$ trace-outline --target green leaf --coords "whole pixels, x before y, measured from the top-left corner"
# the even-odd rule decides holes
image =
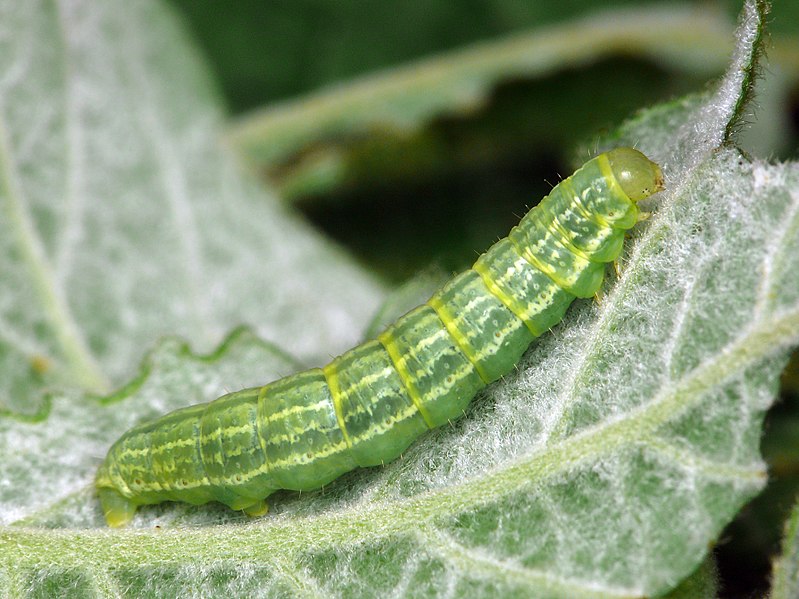
[[[665,595],[687,577],[695,589],[713,589],[706,553],[738,509],[762,487],[766,473],[758,450],[763,414],[772,401],[789,346],[799,343],[799,274],[794,264],[799,245],[799,165],[749,162],[729,144],[749,89],[763,23],[763,5],[746,4],[734,59],[717,92],[643,112],[618,135],[634,140],[664,166],[668,189],[651,203],[653,217],[636,229],[617,280],[610,282],[600,305],[580,301],[561,324],[528,352],[516,372],[486,390],[458,423],[423,436],[401,459],[384,467],[353,472],[318,493],[274,495],[271,515],[253,521],[218,506],[163,505],[142,509],[130,529],[102,528],[99,507],[87,486],[105,447],[132,422],[172,407],[280,374],[292,365],[247,333],[236,334],[217,354],[199,360],[172,342],[164,342],[146,362],[138,379],[100,405],[59,393],[49,411],[28,422],[8,416],[1,420],[0,515],[8,525],[0,531],[0,582],[15,596],[66,589],[75,595],[183,596],[246,595],[632,597]]]
[[[799,501],[794,506],[789,517],[786,521],[780,556],[776,559],[773,566],[772,585],[770,599],[789,599],[799,596]]]
[[[709,557],[691,576],[687,578],[677,587],[666,595],[664,599],[709,599],[717,596],[718,588],[718,573],[714,561]]]
[[[381,294],[379,286],[328,241],[322,239],[247,178],[219,142],[223,119],[206,73],[169,13],[153,2],[121,2],[63,6],[6,0],[0,3],[0,203],[0,269],[4,275],[0,313],[0,407],[31,412],[39,408],[42,389],[63,385],[104,392],[132,377],[143,353],[163,334],[180,334],[204,352],[219,344],[234,326],[247,322],[261,335],[306,358],[317,362],[357,341],[365,316],[375,309]]]
[[[375,3],[343,3],[337,0],[317,0],[312,3],[267,3],[243,0],[231,4],[226,11],[219,11],[214,3],[194,0],[170,0],[186,16],[221,80],[235,112],[313,90],[327,84],[337,84],[362,73],[409,62],[417,58],[534,27],[539,28],[573,19],[578,20],[598,10],[594,0],[572,0],[567,3],[522,2],[515,0],[482,0],[477,3],[441,2],[431,3],[418,0],[385,0]],[[698,44],[731,46],[731,26],[726,26],[709,39],[693,38]],[[700,69],[708,68],[686,45],[674,47],[672,54]],[[640,8],[640,0],[610,0],[602,3],[601,9],[630,7],[632,12]],[[695,12],[695,20],[720,7],[711,6]],[[732,22],[740,6],[734,5],[725,10]],[[682,7],[666,6],[662,12],[680,13]],[[725,65],[725,56],[714,55],[721,71]],[[653,29],[647,37],[662,37],[663,29]],[[630,33],[619,27],[622,38]],[[585,36],[595,39],[594,32],[588,31]]]
[[[504,79],[539,78],[618,54],[648,57],[663,65],[677,64],[689,71],[715,75],[723,70],[730,45],[731,25],[726,16],[714,11],[698,11],[686,6],[652,6],[638,9],[618,8],[583,17],[486,42],[357,79],[348,85],[325,89],[243,116],[229,128],[228,138],[259,169],[271,171],[285,195],[324,191],[357,177],[368,178],[362,171],[364,162],[380,175],[406,176],[406,171],[425,170],[425,161],[446,159],[438,153],[451,154],[443,139],[422,135],[415,143],[411,137],[437,116],[471,114],[488,102],[496,84]],[[377,137],[371,144],[363,139]]]

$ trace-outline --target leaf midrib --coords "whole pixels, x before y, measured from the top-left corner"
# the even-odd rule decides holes
[[[4,198],[11,229],[16,232],[16,244],[28,268],[42,307],[61,350],[72,379],[86,389],[95,392],[105,392],[109,385],[78,329],[64,294],[64,290],[56,285],[56,280],[42,243],[36,232],[31,216],[26,208],[27,202],[16,170],[4,116],[0,115],[0,190]]]
[[[581,432],[512,464],[492,470],[464,482],[428,492],[410,499],[381,502],[365,507],[357,505],[338,512],[300,518],[288,516],[251,524],[225,528],[230,534],[210,534],[209,529],[129,530],[47,530],[24,528],[5,528],[0,533],[0,554],[17,557],[12,567],[91,565],[101,570],[150,564],[154,555],[161,562],[182,563],[187,554],[199,562],[238,559],[244,554],[289,562],[307,548],[321,549],[385,537],[392,534],[406,534],[424,522],[431,526],[444,515],[461,513],[498,500],[520,489],[538,485],[545,479],[561,474],[623,446],[647,442],[660,425],[698,404],[707,391],[724,383],[747,368],[799,341],[799,306],[754,325],[710,360],[702,363],[673,386],[662,390],[650,402],[618,419]],[[722,465],[717,474],[738,478],[758,489],[766,477],[761,464],[756,464],[750,469]]]

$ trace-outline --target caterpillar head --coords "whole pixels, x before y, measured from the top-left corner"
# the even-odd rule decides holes
[[[632,202],[637,202],[646,198],[664,188],[664,180],[660,167],[649,159],[642,153],[632,148],[622,147],[607,152],[607,157],[614,176],[622,189]]]

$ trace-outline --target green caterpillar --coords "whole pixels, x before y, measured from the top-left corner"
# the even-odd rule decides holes
[[[661,168],[633,148],[620,148],[595,157],[557,186],[512,229],[508,237],[496,243],[468,270],[454,277],[423,305],[410,311],[377,337],[335,358],[329,365],[288,376],[264,386],[231,393],[212,402],[181,409],[129,430],[112,446],[95,479],[107,524],[116,527],[130,522],[138,506],[170,500],[201,504],[215,500],[253,516],[267,512],[266,497],[280,489],[304,491],[319,488],[353,468],[379,465],[397,458],[420,434],[460,416],[476,392],[510,371],[533,340],[559,322],[575,297],[588,298],[598,293],[607,264],[619,257],[626,232],[639,220],[638,202],[663,188]]]

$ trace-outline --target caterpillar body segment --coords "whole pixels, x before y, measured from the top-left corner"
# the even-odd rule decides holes
[[[300,372],[260,387],[234,392],[211,402],[178,410],[127,431],[111,448],[95,480],[108,525],[126,525],[139,506],[170,500],[201,504],[214,500],[256,516],[267,511],[265,498],[278,489],[301,490],[317,489],[353,468],[384,464],[396,458],[422,433],[458,418],[477,391],[510,371],[533,340],[559,322],[575,297],[591,297],[599,290],[607,264],[620,256],[625,234],[639,220],[637,202],[662,189],[661,169],[638,151],[624,147],[593,158],[570,177],[562,181],[501,240],[480,256],[472,268],[454,277],[421,306],[401,317],[375,340],[368,341],[338,357],[325,367]]]

